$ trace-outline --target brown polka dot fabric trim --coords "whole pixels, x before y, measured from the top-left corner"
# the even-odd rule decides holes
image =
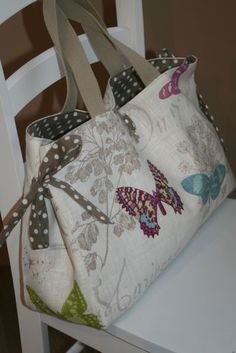
[[[53,140],[58,139],[67,133],[90,119],[90,115],[86,112],[75,110],[74,111],[62,114],[56,114],[37,121],[28,127],[27,132],[33,137],[43,138]],[[115,76],[110,79],[110,84],[114,97],[116,105],[116,109],[118,109],[131,100],[135,96],[145,88],[137,74],[132,67],[123,71],[118,75]],[[165,48],[159,53],[157,58],[148,61],[162,73],[169,69],[179,66],[185,61],[189,63],[195,62],[196,58],[192,56],[185,58],[178,58],[168,49]],[[199,106],[203,114],[211,123],[214,127],[222,144],[225,144],[221,136],[219,136],[219,128],[214,124],[214,119],[210,113],[208,107],[204,102],[201,95],[198,93]]]
[[[9,215],[9,221],[4,223],[3,231],[0,234],[0,247],[2,246],[13,229],[23,216],[27,208],[31,205],[30,219],[29,224],[29,239],[33,249],[42,249],[49,247],[49,227],[48,216],[46,207],[45,198],[51,199],[51,195],[48,186],[49,184],[62,190],[89,213],[101,222],[108,224],[110,222],[109,218],[98,209],[89,201],[68,184],[53,177],[56,172],[72,161],[79,155],[81,148],[81,142],[78,136],[69,135],[65,136],[67,133],[91,119],[87,112],[75,110],[72,112],[57,114],[44,118],[33,123],[28,127],[27,132],[30,136],[52,140],[56,140],[44,158],[40,167],[38,178],[32,180],[30,191],[27,195],[19,200]],[[135,96],[145,88],[134,69],[132,67],[123,71],[118,75],[109,80],[116,104],[115,110],[128,129],[131,135],[138,140],[138,137],[135,132],[136,128],[132,120],[125,114],[119,113],[118,109],[128,102]],[[167,49],[163,49],[156,59],[150,59],[150,63],[162,73],[169,69],[179,66],[184,62],[193,63],[196,59],[192,56],[185,58],[176,58],[171,51]],[[198,94],[199,107],[206,118],[211,122],[219,136],[219,129],[215,124],[213,116],[209,112],[208,107],[204,102],[202,96]],[[224,140],[220,137],[220,141],[224,147]]]
[[[220,134],[218,126],[216,125],[214,121],[214,117],[210,114],[208,107],[204,102],[202,95],[198,93],[198,99],[200,108],[205,117],[209,120],[214,127],[215,131],[216,131],[222,145],[225,150],[225,147],[224,140]]]
[[[110,79],[110,85],[115,99],[116,109],[120,108],[128,102],[145,88],[143,84],[137,74],[132,67],[125,70],[121,73]],[[180,65],[184,62],[193,63],[197,60],[194,56],[190,56],[186,58],[179,58],[175,57],[173,53],[168,49],[164,48],[158,55],[158,57],[154,59],[151,59],[148,61],[162,73],[169,69],[171,69]],[[214,119],[210,113],[208,107],[204,102],[202,96],[198,93],[199,107],[203,114],[211,123],[214,127],[217,133],[221,143],[224,148],[224,142],[223,138],[219,134],[219,129],[213,121]]]
[[[57,172],[79,156],[82,146],[81,139],[76,135],[67,135],[54,142],[45,156],[39,168],[39,172],[38,177],[32,180],[30,190],[27,195],[21,198],[10,213],[8,222],[4,223],[3,231],[0,234],[0,247],[3,245],[6,239],[16,225],[21,219],[28,207],[31,205],[31,209],[29,221],[29,239],[32,249],[43,249],[49,247],[49,227],[48,216],[45,199],[50,199],[52,197],[48,187],[50,185],[62,190],[71,198],[82,207],[90,214],[101,222],[106,224],[110,223],[109,218],[89,201],[83,197],[80,193],[64,181],[57,180],[54,176]]]
[[[123,113],[122,114],[119,110],[115,109],[115,113],[119,116],[121,120],[125,125],[128,129],[130,136],[134,138],[136,142],[139,142],[139,137],[136,132],[136,126],[133,121],[127,114]]]
[[[119,74],[111,78],[109,82],[112,89],[116,104],[116,108],[119,108],[130,101],[132,98],[142,91],[145,87],[137,74],[132,67],[130,67]],[[154,59],[149,60],[152,65],[158,69],[160,73],[162,73],[169,69],[176,67],[180,65],[184,62],[192,63],[196,60],[193,56],[186,58],[175,58],[174,56],[168,57],[166,56],[171,54],[167,51],[163,50],[159,57]]]
[[[35,137],[48,139],[53,140],[58,139],[80,125],[89,120],[90,120],[90,115],[86,112],[76,110],[67,113],[57,114],[38,120],[27,127],[27,132],[30,136]]]
[[[68,184],[63,181],[52,178],[50,182],[50,184],[59,189],[66,191],[67,195],[69,196],[77,203],[82,207],[91,215],[101,222],[106,224],[111,223],[108,217],[96,207],[88,200],[75,190],[71,185],[68,188]]]

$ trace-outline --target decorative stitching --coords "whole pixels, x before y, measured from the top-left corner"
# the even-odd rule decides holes
[[[171,206],[175,213],[182,214],[183,204],[177,192],[173,188],[168,185],[168,181],[164,175],[149,161],[147,161],[150,170],[154,178],[156,185],[156,191],[153,191],[153,195],[150,194],[142,190],[131,187],[120,187],[116,189],[117,198],[122,207],[127,211],[129,215],[133,216],[138,218],[140,226],[144,233],[148,237],[153,237],[159,234],[160,227],[158,223],[157,214],[158,207],[164,217],[167,213],[164,207],[163,202]]]

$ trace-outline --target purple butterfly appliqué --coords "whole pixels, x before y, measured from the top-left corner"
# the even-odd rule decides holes
[[[178,85],[180,76],[185,72],[187,71],[189,65],[186,63],[184,63],[178,67],[174,72],[172,75],[171,80],[164,85],[159,92],[159,98],[162,99],[166,99],[173,95],[177,95],[181,92]]]
[[[181,214],[183,209],[183,204],[177,192],[173,188],[168,185],[168,181],[162,173],[149,161],[147,161],[150,170],[154,178],[156,186],[156,191],[153,191],[152,195],[142,190],[131,187],[121,187],[117,188],[116,192],[117,200],[121,205],[130,215],[135,217],[139,219],[140,227],[146,236],[155,238],[153,237],[159,234],[160,227],[158,223],[157,215],[158,207],[163,215],[166,215],[166,211],[164,207],[163,203],[165,203],[173,208],[174,212]]]

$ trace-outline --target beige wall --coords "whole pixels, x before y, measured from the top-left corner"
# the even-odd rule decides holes
[[[236,0],[206,0],[202,1],[198,0],[143,0],[144,6],[144,11],[146,35],[146,47],[149,55],[158,49],[164,47],[169,47],[178,55],[188,55],[192,54],[196,55],[199,59],[198,69],[196,77],[197,82],[200,91],[203,95],[215,119],[226,144],[228,157],[236,175],[236,117],[234,104],[236,100],[236,22],[235,18],[236,8]]]
[[[236,7],[236,0],[206,0],[202,1],[196,0],[143,0],[144,9],[146,46],[148,57],[153,56],[157,50],[163,47],[171,47],[176,54],[181,56],[195,54],[199,59],[199,65],[197,75],[197,80],[199,87],[209,106],[212,113],[215,117],[227,145],[229,158],[236,173],[236,151],[235,147],[236,131],[236,121],[234,109],[234,104],[236,89],[236,50],[235,46],[236,32],[236,23],[235,19]],[[7,76],[35,55],[50,47],[51,43],[43,22],[42,15],[41,2],[38,1],[2,25],[0,29],[0,55]],[[35,99],[19,115],[17,119],[22,141],[24,140],[24,126],[32,120],[58,110],[61,106],[65,95],[64,83],[60,82]],[[105,20],[108,26],[115,23],[114,0],[93,0],[102,14],[104,5]],[[103,89],[107,76],[100,66],[95,69],[99,74],[99,80]]]
[[[32,58],[52,46],[52,44],[43,21],[42,10],[42,5],[41,0],[27,7],[16,15],[0,26],[0,56],[6,77],[10,75],[23,64]],[[18,114],[16,120],[22,146],[23,153],[24,155],[24,131],[27,124],[32,121],[38,118],[57,111],[62,107],[63,102],[65,95],[65,81],[61,80],[34,99],[27,107]],[[105,16],[107,25],[112,25],[115,21],[115,5],[113,1],[106,1],[106,8],[107,12],[112,14],[112,16]],[[106,76],[105,70],[100,67],[95,67],[95,71],[100,71],[99,80],[104,91]],[[101,13],[103,13],[103,5],[102,0],[92,1]],[[81,33],[81,26],[74,24],[78,33]]]
[[[172,48],[177,55],[182,56],[194,54],[199,58],[199,65],[197,75],[197,80],[200,90],[205,98],[225,140],[228,151],[228,156],[236,174],[236,120],[234,103],[236,99],[236,23],[235,19],[236,7],[236,0],[231,0],[143,0],[144,8],[145,31],[147,56],[155,56],[155,52],[162,47]],[[10,19],[0,27],[0,55],[4,68],[7,77],[25,62],[49,47],[51,43],[43,22],[42,15],[41,2],[39,1]],[[65,93],[64,81],[58,83],[36,98],[18,115],[17,121],[24,151],[24,128],[30,121],[61,109]],[[107,25],[115,24],[114,0],[93,0],[100,12],[105,14],[105,20]],[[105,72],[99,65],[95,69],[103,90],[107,77]],[[0,263],[6,263],[6,259],[1,251]],[[81,29],[77,26],[77,31]]]

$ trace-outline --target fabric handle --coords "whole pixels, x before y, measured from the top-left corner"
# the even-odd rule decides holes
[[[135,69],[140,78],[145,86],[149,85],[153,80],[159,76],[159,72],[144,58],[132,49],[127,46],[111,36],[107,30],[105,25],[101,18],[94,8],[88,0],[58,0],[58,3],[65,14],[69,19],[76,21],[83,16],[86,20],[88,27],[89,25],[94,32],[94,35],[101,37],[101,32],[109,42],[124,56]],[[105,55],[109,55],[109,53],[105,53]]]
[[[127,66],[127,61],[123,57],[127,57],[129,63],[134,66],[134,67],[144,84],[147,85],[157,77],[159,73],[152,65],[141,56],[134,51],[110,36],[100,16],[93,7],[87,0],[58,0],[57,3],[61,8],[62,11],[66,13],[66,16],[73,20],[81,22],[85,32],[86,32],[97,55],[112,76],[123,70]],[[65,63],[65,71],[67,82],[67,96],[63,111],[73,110],[75,108],[77,99],[77,92],[75,80],[74,80],[77,75],[75,71],[68,67],[68,62],[74,59],[66,54],[63,46],[61,49],[61,55],[64,59]],[[54,28],[54,33],[61,37],[65,31],[64,26],[66,22],[59,21],[58,26],[58,30]],[[47,17],[53,17],[53,12],[47,13],[44,12],[46,25],[48,25]],[[56,47],[59,40],[59,38],[55,38],[54,43]],[[71,50],[70,55],[75,57],[75,52]],[[47,11],[55,11],[55,7],[54,9],[48,7]],[[52,28],[52,23],[49,24]],[[48,28],[49,32],[52,29]],[[70,41],[69,37],[66,39]]]
[[[43,6],[44,16],[47,27],[53,41],[56,45],[56,48],[66,67],[70,67],[70,76],[72,71],[75,82],[90,115],[94,117],[105,112],[105,108],[101,93],[97,81],[85,54],[82,46],[69,22],[60,8],[56,6],[56,0],[43,0]],[[64,29],[60,34],[60,39],[58,35],[58,26],[60,26],[62,25]]]
[[[74,14],[74,20],[82,25],[83,29],[89,40],[96,55],[103,64],[105,68],[108,72],[111,77],[119,73],[126,67],[130,66],[130,65],[126,58],[120,53],[117,50],[111,42],[104,36],[103,31],[107,31],[106,25],[104,23],[101,17],[94,7],[90,4],[86,4],[86,1],[80,0],[78,1],[76,0],[75,3],[77,7],[73,7],[71,14],[75,9],[77,14]],[[66,12],[70,3],[63,1],[58,0],[58,4],[65,13],[68,18],[69,18]],[[101,27],[103,30],[102,32]]]
[[[29,219],[29,228],[28,230],[29,240],[32,249],[37,250],[43,249],[49,247],[50,243],[49,234],[49,219],[46,204],[46,199],[52,200],[52,196],[49,187],[52,186],[63,192],[93,217],[102,223],[107,224],[111,223],[109,217],[100,210],[70,185],[64,181],[58,179],[54,177],[56,173],[77,158],[80,154],[82,146],[82,140],[76,135],[68,135],[62,137],[52,144],[49,150],[44,157],[39,168],[38,176],[32,180],[28,193],[21,197],[3,221],[3,229],[0,233],[0,249],[10,234],[10,233],[23,217],[28,207],[31,207]]]
[[[128,61],[117,52],[112,43],[110,43],[100,30],[95,32],[94,29],[99,21],[104,27],[104,31],[106,28],[102,20],[94,9],[94,16],[97,16],[97,21],[94,26],[89,25],[87,24],[93,20],[89,16],[85,10],[83,14],[83,7],[81,12],[80,10],[77,15],[77,20],[82,24],[83,28],[89,39],[96,54],[107,70],[110,76],[113,76],[122,71],[124,68],[129,66]],[[44,13],[45,23],[50,33],[54,32],[52,38],[57,51],[61,56],[65,74],[67,85],[67,94],[65,103],[61,113],[74,110],[76,107],[78,93],[77,92],[77,83],[74,81],[76,76],[78,80],[78,73],[80,72],[81,64],[77,69],[77,75],[67,62],[76,58],[80,60],[74,50],[69,58],[68,58],[62,43],[60,43],[65,31],[64,26],[64,22],[58,21],[58,28],[52,28],[53,25],[49,19],[55,17],[55,8],[44,5]],[[56,4],[58,9],[57,2]]]

